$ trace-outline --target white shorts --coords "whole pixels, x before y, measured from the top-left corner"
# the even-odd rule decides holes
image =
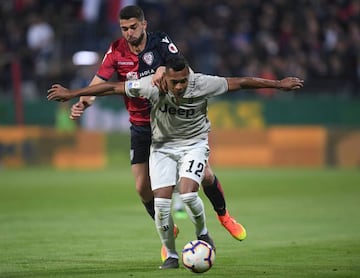
[[[178,180],[182,177],[186,177],[191,179],[200,184],[203,178],[206,165],[210,152],[207,140],[204,139],[193,145],[189,146],[169,147],[163,146],[159,148],[155,148],[152,146],[150,150],[149,167],[152,191],[153,190],[164,187],[177,185]]]

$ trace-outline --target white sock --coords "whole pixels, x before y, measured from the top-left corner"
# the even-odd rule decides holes
[[[180,194],[180,196],[186,206],[188,211],[190,211],[191,215],[189,214],[190,218],[195,225],[196,230],[196,234],[197,236],[202,235],[207,233],[207,229],[205,221],[206,218],[205,215],[204,205],[201,198],[199,197],[197,192],[189,192],[191,193]]]
[[[185,206],[185,209],[191,221],[191,222],[195,224],[196,222],[196,221],[192,212],[188,206]]]
[[[180,197],[178,192],[174,192],[172,196],[172,200],[173,204],[172,206],[174,211],[184,210],[185,205],[184,204]]]
[[[171,199],[161,198],[154,198],[155,214],[155,224],[160,238],[163,245],[166,247],[167,251],[168,257],[179,258],[175,248],[174,229],[174,225],[173,220],[171,214]]]

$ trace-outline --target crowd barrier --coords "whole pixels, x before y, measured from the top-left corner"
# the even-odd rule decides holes
[[[324,167],[328,166],[343,167],[360,167],[360,130],[347,130],[329,129],[319,126],[275,126],[262,129],[213,129],[210,134],[211,156],[211,164],[215,166],[228,167]]]
[[[266,128],[236,128],[224,129],[216,128],[212,130],[209,137],[211,149],[210,161],[213,166],[224,167],[354,167],[360,167],[360,129],[330,129],[320,126],[274,126]],[[51,166],[60,169],[100,169],[107,166],[108,153],[113,151],[107,147],[106,133],[80,130],[75,132],[60,132],[52,128],[24,126],[25,127],[0,127],[0,166],[11,168],[16,168],[37,165]]]
[[[37,165],[55,167],[59,169],[96,169],[106,167],[106,149],[105,134],[98,132],[82,131],[70,132],[60,132],[52,128],[36,127],[0,127],[0,165],[5,167],[14,168]]]

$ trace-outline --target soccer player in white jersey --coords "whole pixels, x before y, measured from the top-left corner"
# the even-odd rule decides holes
[[[75,90],[69,90],[59,85],[54,85],[48,91],[48,100],[66,101],[72,98],[87,95],[94,95],[101,96],[113,94],[125,94],[131,97],[144,97],[150,100],[153,105],[151,111],[152,143],[150,158],[150,172],[151,184],[155,199],[155,224],[162,243],[167,249],[167,258],[159,268],[163,269],[179,267],[173,231],[173,220],[171,214],[171,199],[173,191],[176,185],[180,195],[187,208],[189,215],[195,226],[195,232],[198,239],[205,240],[215,248],[206,226],[204,206],[198,192],[204,173],[204,169],[209,156],[208,134],[210,130],[210,123],[207,117],[208,98],[228,92],[246,88],[274,88],[286,90],[301,89],[304,81],[296,77],[288,77],[281,80],[272,80],[253,77],[220,77],[191,72],[185,59],[181,57],[175,57],[167,61],[161,90],[151,84],[151,76],[132,81],[120,82],[108,82],[97,85]]]

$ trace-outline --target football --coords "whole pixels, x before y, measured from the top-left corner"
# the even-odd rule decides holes
[[[189,270],[195,273],[202,273],[208,271],[212,266],[215,260],[215,254],[214,250],[211,245],[204,241],[200,240],[194,240],[184,245],[182,252],[182,261],[184,266]]]

